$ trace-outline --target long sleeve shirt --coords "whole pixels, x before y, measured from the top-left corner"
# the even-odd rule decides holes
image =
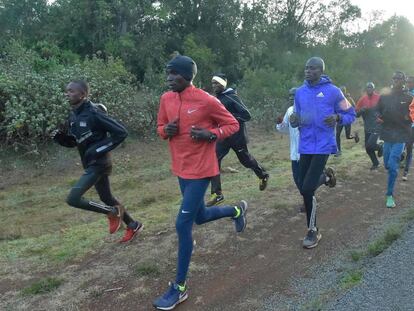
[[[226,108],[222,105],[218,99],[199,89],[192,85],[180,92],[174,92],[170,91],[165,93],[161,96],[158,117],[157,133],[164,139],[168,139],[168,137],[164,131],[164,127],[171,122],[176,121],[178,125],[178,134],[169,139],[169,146],[171,157],[171,167],[173,174],[182,178],[189,179],[198,179],[215,176],[219,174],[219,168],[215,148],[216,142],[200,141],[195,140],[190,137],[191,127],[204,128],[217,135],[217,140],[221,140],[231,135],[239,130],[239,123]]]

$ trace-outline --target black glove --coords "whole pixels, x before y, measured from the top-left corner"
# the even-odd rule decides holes
[[[299,118],[296,113],[292,113],[289,118],[289,122],[292,127],[295,128],[299,126]]]
[[[192,127],[190,134],[191,138],[197,140],[213,141],[217,139],[217,136],[213,133],[205,129],[196,127]]]
[[[340,116],[338,114],[334,114],[329,116],[324,119],[324,123],[329,127],[333,127],[337,124],[336,123],[340,121]]]
[[[62,135],[62,131],[58,129],[56,129],[52,131],[49,135],[51,139],[55,140],[59,139],[57,138]]]
[[[167,136],[172,137],[178,134],[178,121],[176,118],[175,120],[169,123],[164,126],[164,131]]]

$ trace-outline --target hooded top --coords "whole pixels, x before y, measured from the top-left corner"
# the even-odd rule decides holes
[[[238,131],[239,125],[237,121],[216,98],[201,90],[192,85],[179,92],[168,91],[161,96],[157,122],[158,126],[157,131],[162,138],[168,139],[164,131],[164,127],[170,122],[177,121],[178,127],[178,134],[169,139],[169,146],[171,155],[171,167],[173,174],[182,178],[189,179],[198,179],[215,176],[219,174],[219,168],[215,150],[216,142],[200,141],[194,140],[190,136],[192,126],[206,129],[218,136],[217,140],[223,139]]]
[[[351,124],[355,119],[356,115],[354,109],[346,99],[340,89],[333,84],[328,76],[322,75],[320,80],[316,85],[312,85],[306,80],[303,85],[297,89],[295,96],[295,111],[299,118],[299,129],[300,133],[299,150],[299,154],[336,154],[337,148],[335,134],[335,127],[329,127],[324,123],[325,118],[334,114],[338,114],[340,118],[339,125],[346,125]]]
[[[380,98],[379,94],[374,92],[371,96],[365,95],[359,99],[356,106],[357,116],[362,116],[364,123],[364,128],[365,132],[370,133],[376,133],[379,131],[380,127],[377,121],[378,114],[377,107],[378,102]]]
[[[408,142],[411,136],[411,126],[412,120],[411,120],[409,107],[413,97],[407,92],[403,90],[392,90],[391,94],[381,95],[378,104],[379,119],[382,120],[381,138],[386,142],[395,143],[403,143]]]
[[[240,126],[239,131],[222,141],[217,143],[222,143],[234,146],[238,146],[247,144],[248,140],[247,131],[245,123],[251,119],[251,115],[247,108],[243,103],[236,93],[232,88],[228,88],[216,96],[225,107],[238,121]]]
[[[90,166],[111,166],[111,161],[109,151],[114,149],[127,137],[128,133],[124,126],[106,114],[97,104],[87,101],[71,112],[68,121],[69,128],[67,133],[60,133],[54,137],[54,140],[63,146],[68,147],[77,147],[81,158],[83,167],[86,168]]]

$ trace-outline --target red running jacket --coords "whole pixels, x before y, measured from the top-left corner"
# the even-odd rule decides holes
[[[190,133],[192,126],[206,129],[217,135],[217,139],[221,140],[235,133],[239,130],[239,123],[225,107],[214,97],[202,90],[191,85],[181,92],[174,92],[170,91],[165,93],[161,96],[157,125],[157,132],[164,139],[168,138],[164,131],[164,126],[177,119],[178,129],[178,134],[169,140],[169,147],[172,159],[171,166],[173,174],[185,179],[198,179],[215,176],[219,174],[218,162],[215,151],[216,143],[212,142],[194,140],[190,137]]]

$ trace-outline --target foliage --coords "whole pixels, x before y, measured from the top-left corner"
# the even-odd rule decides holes
[[[73,79],[86,79],[91,85],[91,101],[104,103],[108,108],[111,114],[127,125],[129,129],[138,133],[146,133],[156,119],[154,113],[157,100],[147,87],[138,87],[134,78],[125,68],[121,60],[109,57],[106,61],[94,55],[80,62],[71,52],[62,52],[55,46],[46,46],[38,44],[39,51],[25,49],[17,42],[12,42],[6,49],[4,58],[0,60],[0,100],[2,104],[0,113],[0,139],[8,143],[27,143],[34,139],[41,141],[47,139],[49,132],[64,123],[69,111],[63,92],[64,86]]]
[[[197,62],[199,72],[194,84],[208,90],[211,74],[218,72],[226,73],[232,85],[239,85],[238,90],[257,119],[270,121],[284,109],[284,98],[288,89],[301,83],[303,76],[303,66],[307,58],[315,55],[323,57],[327,65],[327,72],[336,84],[345,85],[354,97],[359,97],[367,81],[372,81],[381,88],[389,84],[392,71],[400,70],[414,74],[414,27],[406,18],[395,16],[383,21],[377,13],[374,21],[367,21],[368,29],[356,31],[355,23],[363,22],[360,9],[348,0],[319,1],[315,0],[259,0],[255,1],[233,0],[224,2],[217,0],[55,0],[2,0],[0,4],[0,49],[0,70],[0,137],[10,142],[22,142],[34,137],[43,138],[48,129],[57,124],[63,113],[61,89],[69,78],[83,76],[91,80],[94,100],[108,104],[112,112],[123,120],[131,130],[141,133],[153,123],[159,95],[163,91],[165,62],[176,52],[189,55]],[[48,113],[38,113],[47,101]],[[22,64],[17,63],[18,56],[23,58]],[[21,47],[9,49],[17,43]]]

